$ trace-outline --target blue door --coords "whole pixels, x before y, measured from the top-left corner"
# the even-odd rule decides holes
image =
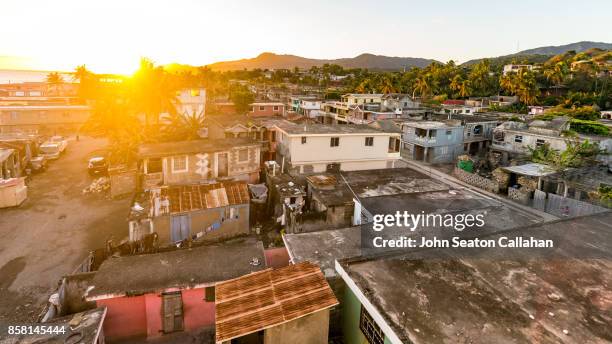
[[[190,220],[188,215],[178,215],[171,217],[171,229],[170,238],[172,242],[178,242],[187,239],[190,235]]]

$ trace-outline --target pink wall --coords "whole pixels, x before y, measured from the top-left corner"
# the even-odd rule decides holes
[[[214,326],[215,322],[215,302],[205,302],[205,292],[204,287],[200,289],[183,290],[182,294],[184,317],[184,324],[185,330],[195,330],[203,327]]]
[[[284,267],[289,265],[290,258],[287,250],[285,247],[268,249],[264,251],[266,262],[266,266],[276,268]]]
[[[110,339],[119,338],[126,338],[140,336],[146,336],[147,332],[147,320],[145,310],[145,296],[137,296],[135,297],[128,297],[99,300],[96,302],[98,307],[107,306],[107,314],[104,323],[104,329],[105,337]]]
[[[143,296],[131,297],[122,297],[97,301],[98,306],[107,306],[107,315],[104,324],[105,335],[112,340],[140,336],[157,337],[162,335],[162,301],[161,294],[151,293]],[[205,288],[182,290],[184,322],[184,329],[188,331],[215,325],[215,302],[205,302]]]
[[[160,295],[156,294],[146,294],[145,296],[147,331],[147,336],[151,337],[162,336],[162,323],[161,310],[162,304]]]

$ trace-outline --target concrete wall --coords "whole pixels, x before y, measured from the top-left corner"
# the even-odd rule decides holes
[[[390,135],[373,134],[344,135],[307,136],[307,141],[303,145],[301,142],[301,136],[289,136],[283,135],[283,145],[287,147],[290,151],[291,162],[294,164],[299,164],[321,162],[340,162],[350,160],[375,160],[388,159],[389,155],[388,148]],[[330,147],[330,141],[332,137],[339,137],[339,146],[335,147]],[[365,146],[365,137],[373,137],[373,146]]]
[[[295,344],[328,344],[329,309],[326,309],[289,322],[284,324],[264,330],[264,344],[284,344],[288,343]]]
[[[465,182],[469,184],[493,193],[499,193],[500,187],[498,183],[490,179],[485,178],[480,176],[476,174],[470,173],[456,167],[454,168],[453,174],[456,178]]]

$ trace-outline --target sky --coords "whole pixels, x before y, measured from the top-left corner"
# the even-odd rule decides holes
[[[258,0],[86,0],[38,0],[18,1],[0,0],[0,69],[17,68],[70,71],[82,63],[95,72],[132,73],[137,67],[140,57],[147,57],[159,64],[175,62],[197,65],[203,65],[219,61],[254,57],[263,52],[297,55],[312,58],[330,58],[353,57],[364,52],[392,56],[432,58],[441,61],[453,60],[460,62],[475,58],[498,56],[540,46],[559,45],[586,40],[612,43],[610,20],[612,0],[567,1],[563,0],[522,0],[506,1],[458,0],[396,1],[386,0],[366,1],[330,0],[326,1]]]

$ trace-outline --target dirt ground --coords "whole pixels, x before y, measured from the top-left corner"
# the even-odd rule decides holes
[[[82,191],[94,179],[87,174],[87,161],[94,153],[104,149],[106,145],[106,140],[81,137],[78,142],[72,138],[65,153],[57,160],[51,161],[47,170],[39,174],[34,175],[28,183],[28,197],[24,203],[18,207],[0,210],[0,325],[35,320],[47,299],[61,277],[72,272],[85,258],[90,250],[104,246],[104,242],[111,237],[119,241],[128,234],[126,217],[129,209],[130,197],[113,200],[104,195],[94,194],[83,195]]]

